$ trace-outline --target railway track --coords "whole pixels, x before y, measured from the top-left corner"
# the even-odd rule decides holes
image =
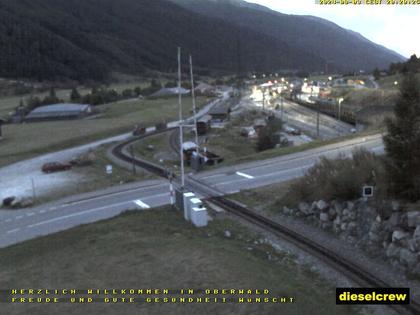
[[[282,224],[269,219],[238,203],[223,196],[222,192],[199,181],[190,177],[186,177],[186,187],[204,196],[207,200],[229,212],[278,236],[279,236],[324,262],[331,267],[344,275],[362,287],[392,287],[384,281],[365,269],[361,266],[344,258],[340,254],[331,251],[312,240],[294,231]],[[133,158],[124,152],[126,147],[139,140],[155,135],[175,130],[174,128],[158,131],[121,143],[112,150],[113,155],[126,162],[132,163],[156,175],[167,178],[172,174],[168,171],[160,166],[144,160]],[[400,314],[420,314],[420,304],[416,301],[412,299],[409,305],[388,305],[393,309]],[[170,138],[170,144],[173,149],[178,150],[175,140],[175,136]],[[173,132],[173,135],[178,133]]]

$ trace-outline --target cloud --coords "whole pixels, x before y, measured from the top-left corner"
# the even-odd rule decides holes
[[[416,5],[403,5],[399,6],[377,5],[316,5],[314,0],[301,0],[297,1],[285,0],[246,0],[252,2],[260,4],[286,14],[312,15],[327,19],[343,27],[360,33],[367,38],[372,41],[390,48],[407,57],[414,53],[420,56],[420,41],[416,40],[420,29],[420,6]]]

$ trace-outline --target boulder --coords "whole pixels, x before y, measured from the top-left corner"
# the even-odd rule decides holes
[[[406,213],[407,221],[408,228],[409,227],[418,227],[416,226],[420,225],[420,211],[411,211]]]
[[[420,225],[418,225],[415,230],[413,236],[413,238],[420,238]]]
[[[407,241],[407,245],[410,251],[415,252],[419,252],[420,250],[420,238],[412,238],[414,239],[410,239]]]
[[[334,207],[330,207],[329,211],[328,212],[329,216],[333,218],[335,217],[337,213]]]
[[[416,265],[417,263],[417,255],[413,253],[407,249],[404,248],[400,250],[400,255],[399,253],[400,258],[400,262],[405,265],[409,267],[412,267]]]
[[[310,207],[308,203],[304,202],[300,202],[298,206],[299,212],[300,210],[303,214],[308,215],[310,215],[314,213],[314,209],[311,208],[313,207]]]
[[[232,236],[231,232],[229,230],[225,230],[224,233],[224,237],[229,238],[233,237]]]
[[[325,222],[329,221],[329,217],[328,213],[324,212],[323,212],[321,213],[320,214],[320,220],[321,222]]]
[[[321,211],[323,211],[327,209],[328,208],[328,204],[324,201],[323,200],[319,200],[316,204],[317,208]]]
[[[353,202],[349,201],[347,201],[347,203],[346,207],[349,211],[353,211],[355,207],[355,204]]]
[[[372,242],[377,243],[381,242],[381,237],[377,234],[376,233],[371,231],[371,232],[368,233],[369,240]]]
[[[343,222],[344,223],[341,223],[340,227],[342,231],[346,231],[347,229],[347,223]]]
[[[397,201],[395,200],[391,202],[391,205],[392,211],[396,212],[401,211],[400,203]]]
[[[387,223],[391,228],[394,227],[401,226],[402,222],[402,214],[399,212],[394,212],[388,220]]]
[[[399,242],[403,240],[408,238],[409,237],[409,233],[406,232],[401,230],[395,230],[392,234],[392,242]]]
[[[352,221],[348,223],[347,228],[349,230],[353,230],[357,228],[357,223],[353,221]]]
[[[401,249],[401,247],[400,247],[394,243],[390,243],[386,250],[386,255],[388,258],[392,258],[399,257]]]
[[[343,205],[339,201],[335,200],[332,202],[331,203],[331,208],[334,208],[335,212],[339,214],[341,214],[343,210]]]
[[[288,207],[284,206],[283,209],[283,214],[288,215],[289,215],[291,211]]]

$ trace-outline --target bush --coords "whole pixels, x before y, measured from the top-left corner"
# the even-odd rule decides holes
[[[363,185],[372,185],[376,187],[375,194],[377,197],[382,196],[387,192],[384,167],[382,159],[364,149],[360,149],[353,152],[353,157],[350,158],[342,156],[336,159],[330,159],[323,157],[317,164],[310,168],[304,176],[291,185],[287,198],[287,203],[296,205],[299,201],[305,201],[310,202],[321,199],[326,200],[349,200],[361,197],[362,189]]]

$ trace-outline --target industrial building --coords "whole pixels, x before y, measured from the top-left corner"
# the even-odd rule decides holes
[[[52,105],[43,106],[39,107],[30,112],[25,118],[26,122],[48,121],[55,120],[63,120],[80,119],[86,117],[92,113],[92,109],[91,105],[81,104],[56,104]]]

